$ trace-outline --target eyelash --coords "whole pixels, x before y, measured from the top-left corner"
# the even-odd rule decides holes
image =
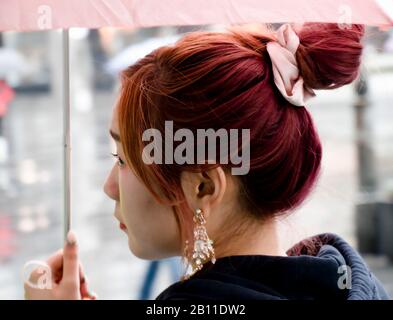
[[[112,153],[110,154],[115,157],[115,159],[116,157],[118,161],[117,162],[120,167],[121,167],[125,164],[123,160],[120,158],[118,154]]]

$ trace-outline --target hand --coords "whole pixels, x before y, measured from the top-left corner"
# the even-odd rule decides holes
[[[37,268],[30,274],[29,283],[25,281],[24,285],[25,295],[25,299],[38,300],[56,300],[60,299],[71,300],[95,300],[97,296],[89,292],[86,277],[84,274],[82,266],[78,258],[78,245],[76,241],[76,236],[71,230],[67,236],[67,240],[63,249],[59,250],[50,257],[49,257],[44,266],[47,272],[43,275],[43,269]],[[42,278],[46,276],[47,277],[43,283]]]

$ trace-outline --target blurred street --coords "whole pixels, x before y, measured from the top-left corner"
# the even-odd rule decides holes
[[[4,120],[4,133],[9,145],[8,160],[0,165],[0,299],[23,299],[22,269],[25,262],[32,259],[44,259],[62,246],[63,228],[62,203],[62,113],[61,102],[52,95],[45,93],[31,94],[17,94]],[[72,199],[73,225],[78,237],[82,261],[91,287],[101,299],[137,299],[141,288],[148,263],[133,256],[129,251],[126,237],[120,229],[113,216],[114,203],[103,193],[102,186],[114,160],[110,153],[113,148],[108,132],[112,107],[115,101],[117,90],[99,91],[83,87],[83,82],[77,84],[71,93],[74,97],[72,108]],[[318,92],[316,99],[311,101],[309,108],[314,118],[324,146],[323,172],[317,188],[307,202],[288,219],[282,221],[282,232],[286,235],[283,246],[288,247],[303,238],[321,232],[335,232],[356,247],[354,216],[358,189],[356,150],[354,132],[355,124],[354,107],[354,90],[351,85],[332,92]],[[370,79],[370,88],[372,129],[378,181],[393,195],[393,73],[374,74]],[[367,262],[393,297],[393,266],[386,257],[366,256]],[[172,282],[168,265],[162,265],[152,293],[153,298]],[[79,65],[72,66],[77,73]],[[85,66],[82,59],[80,67]]]

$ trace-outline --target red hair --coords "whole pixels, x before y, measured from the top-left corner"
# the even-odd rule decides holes
[[[183,241],[188,239],[192,246],[192,212],[186,203],[180,182],[180,175],[183,170],[202,171],[210,169],[213,165],[145,164],[142,160],[142,151],[146,143],[141,140],[145,129],[156,128],[164,135],[164,120],[173,120],[174,129],[187,128],[194,132],[198,129],[250,129],[250,170],[248,174],[238,177],[240,188],[239,200],[252,215],[258,218],[267,218],[290,211],[299,206],[311,191],[319,175],[322,152],[321,144],[310,113],[306,108],[293,106],[283,98],[274,83],[271,62],[265,45],[273,39],[271,33],[251,31],[234,27],[226,32],[191,32],[174,44],[158,48],[122,72],[122,87],[118,106],[120,135],[127,163],[158,201],[174,206],[181,229]],[[301,75],[304,79],[305,85],[312,89],[333,89],[350,83],[357,77],[362,51],[361,39],[365,28],[356,24],[350,29],[341,29],[335,24],[306,24],[298,33],[300,40],[297,58]],[[235,166],[230,162],[221,165],[225,170]]]

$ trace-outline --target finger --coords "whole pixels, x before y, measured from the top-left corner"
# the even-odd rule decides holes
[[[62,267],[63,259],[62,260],[63,254],[63,248],[62,248],[58,250],[47,259],[47,264],[52,267],[57,268]]]
[[[63,249],[60,249],[53,254],[53,255],[48,258],[46,262],[51,269],[54,280],[57,283],[61,280],[63,272]]]
[[[79,270],[80,286],[80,291],[82,299],[89,296],[88,286],[87,279],[84,273],[82,264],[80,262],[79,266]]]
[[[85,300],[96,300],[98,297],[96,293],[94,292],[92,292],[88,291],[88,294],[84,296],[82,296],[82,299]]]
[[[78,251],[78,247],[75,234],[73,231],[69,231],[63,252],[63,276],[62,280],[70,281],[79,283],[79,270]]]
[[[97,299],[97,294],[89,290],[89,283],[87,277],[84,272],[83,266],[80,262],[79,266],[80,282],[80,291],[82,299],[87,300],[93,300]]]

